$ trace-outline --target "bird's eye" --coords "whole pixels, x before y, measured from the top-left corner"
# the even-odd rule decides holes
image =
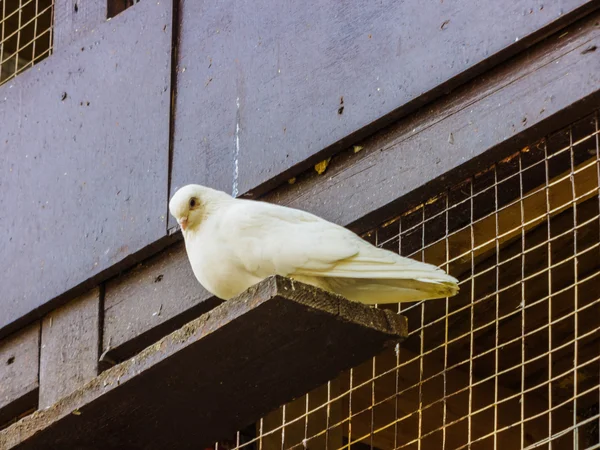
[[[196,202],[197,203],[195,198],[191,198],[189,202],[189,204],[190,208],[194,208],[196,206]]]

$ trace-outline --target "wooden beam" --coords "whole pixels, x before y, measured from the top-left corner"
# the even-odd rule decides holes
[[[217,3],[181,2],[180,73],[177,82],[174,152],[171,188],[195,181],[231,192],[232,188],[258,195],[392,122],[414,111],[588,13],[600,4],[597,0],[565,0],[560,4],[533,0],[490,2],[483,9],[476,0],[425,3],[415,0],[399,2],[392,0],[362,3],[308,0],[300,4],[264,0],[250,3],[225,0]]]
[[[100,291],[98,287],[88,293],[49,313],[42,322],[40,369],[40,392],[39,405],[41,409],[48,407],[94,378],[98,374],[100,315]]]
[[[281,277],[271,277],[171,334],[133,358],[108,370],[81,388],[49,408],[25,418],[0,433],[0,447],[6,450],[23,449],[85,448],[90,449],[143,448],[148,450],[168,448],[195,449],[231,434],[282,404],[322,384],[347,368],[351,367],[403,339],[408,328],[404,318],[388,311],[374,309]]]
[[[406,206],[418,204],[436,195],[447,186],[451,186],[549,133],[591,112],[597,107],[600,96],[600,58],[595,50],[600,44],[599,13],[594,13],[564,31],[540,43],[491,72],[458,89],[452,94],[360,143],[359,151],[350,150],[334,158],[323,176],[312,170],[299,177],[293,187],[286,184],[263,198],[269,201],[306,210],[332,221],[352,228],[356,231],[366,231],[389,219],[390,210],[402,211]]]
[[[186,323],[218,305],[221,301],[203,289],[194,276],[189,263],[183,242],[180,242],[105,284],[104,307],[103,351],[110,360],[120,362],[130,357]]]
[[[106,0],[54,0],[54,36],[53,47],[57,49],[65,47],[82,35],[89,33],[100,24],[106,21],[107,15],[107,4]]]
[[[39,344],[40,323],[34,323],[28,327],[0,341],[0,428],[8,422],[13,420],[22,414],[37,407],[38,401]]]
[[[0,267],[0,282],[3,286],[0,337],[7,335],[69,300],[85,293],[103,281],[138,262],[141,255],[166,236],[168,165],[171,44],[171,0],[142,2],[108,22],[103,22],[97,30],[54,52],[52,56],[0,87],[0,122],[2,126],[0,149],[5,167],[10,168],[6,180],[6,195],[0,196],[0,210],[18,211],[26,204],[27,210],[15,215],[4,229]],[[79,223],[82,204],[97,206],[89,210],[84,229]],[[144,164],[140,164],[140,151],[144,154]],[[27,148],[27,159],[23,155],[22,148]]]

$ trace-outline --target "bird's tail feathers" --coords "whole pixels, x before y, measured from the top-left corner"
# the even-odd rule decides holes
[[[350,300],[368,304],[385,304],[426,300],[450,297],[458,293],[459,287],[455,282],[443,280],[437,281],[429,279],[364,279],[331,278],[327,279],[330,289]]]

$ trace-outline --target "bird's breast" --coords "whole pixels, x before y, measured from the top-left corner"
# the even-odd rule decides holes
[[[240,261],[224,246],[209,240],[186,240],[186,249],[194,275],[203,287],[216,296],[226,300],[238,295],[253,285],[262,280],[246,271]]]

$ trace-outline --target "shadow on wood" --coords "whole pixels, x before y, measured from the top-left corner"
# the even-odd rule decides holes
[[[135,357],[110,369],[47,409],[28,416],[0,433],[0,448],[5,449],[131,449],[196,448],[231,434],[282,404],[322,384],[348,368],[354,366],[405,338],[407,329],[405,318],[388,311],[374,309],[281,277],[271,277],[164,338]]]

